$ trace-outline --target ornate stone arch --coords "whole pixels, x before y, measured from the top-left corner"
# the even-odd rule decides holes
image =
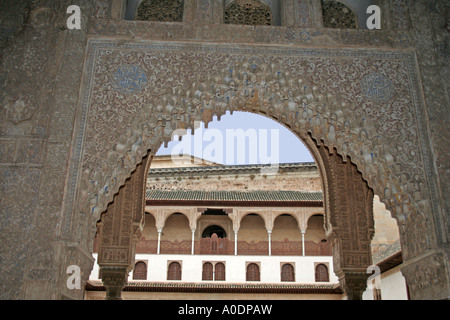
[[[279,217],[283,215],[288,215],[295,219],[296,223],[297,221],[297,226],[300,227],[300,223],[301,223],[298,216],[294,213],[286,211],[280,211],[273,215],[272,216],[272,225],[275,226],[275,222],[277,219]]]
[[[309,213],[305,215],[305,221],[306,227],[308,226],[310,219],[314,216],[319,215],[323,216],[323,217],[324,225],[323,223],[324,229],[325,231],[330,229],[331,225],[330,227],[329,225],[327,229],[326,221],[327,215],[326,213],[310,212]]]
[[[325,219],[325,215],[324,213],[312,212],[308,214],[306,218],[306,223],[308,223],[310,219],[314,216],[320,215],[324,217]]]
[[[247,211],[243,213],[238,217],[239,221],[239,226],[240,226],[243,219],[247,216],[252,214],[260,217],[264,223],[266,230],[269,228],[271,229],[271,221],[269,221],[267,215],[263,212],[257,210],[255,211]]]
[[[122,177],[121,173],[131,170],[147,152],[154,153],[162,141],[166,143],[171,140],[172,135],[183,135],[188,128],[195,128],[197,121],[211,122],[213,116],[221,116],[227,111],[241,110],[260,113],[276,119],[290,128],[307,144],[317,162],[317,153],[313,152],[309,134],[316,144],[323,144],[343,156],[345,162],[350,156],[370,185],[378,170],[371,158],[375,154],[371,147],[370,138],[377,133],[366,119],[360,119],[350,109],[347,102],[338,96],[320,92],[317,86],[308,84],[302,79],[294,78],[279,65],[264,63],[265,58],[255,56],[239,61],[227,60],[228,66],[215,75],[206,75],[192,83],[192,87],[181,89],[169,95],[162,96],[155,103],[144,105],[143,116],[131,122],[122,135],[118,138],[118,142],[105,156],[112,169],[112,177],[105,177],[106,171],[85,166],[83,181],[85,187],[82,195],[84,199],[90,198],[90,212],[98,215],[104,207],[102,203],[111,201],[112,194],[122,182],[127,174]],[[392,154],[388,153],[378,160],[379,167],[394,162]],[[391,190],[384,192],[377,192],[383,200],[393,195]],[[104,185],[103,191],[92,187]]]
[[[271,225],[274,227],[275,227],[275,222],[277,219],[279,217],[283,215],[288,215],[294,218],[294,219],[297,223],[297,226],[300,230],[301,225],[301,221],[300,221],[298,216],[296,214],[289,212],[285,212],[279,211],[281,212],[278,212],[271,217],[272,219]]]
[[[190,215],[182,210],[177,210],[175,211],[171,211],[173,212],[167,211],[165,213],[165,222],[172,216],[176,214],[180,214],[185,218],[186,218],[188,226],[190,227],[191,225],[191,219]]]
[[[213,118],[235,110],[259,113],[278,120],[298,135],[309,148],[315,159],[323,178],[327,233],[333,234],[334,195],[328,193],[344,164],[374,192],[398,220],[402,237],[411,224],[428,228],[424,221],[431,211],[425,172],[420,144],[423,138],[418,135],[415,116],[419,112],[416,82],[411,71],[414,67],[414,56],[408,53],[386,53],[379,57],[375,53],[356,50],[328,50],[293,48],[250,47],[231,50],[219,45],[203,46],[177,44],[165,49],[164,44],[141,45],[124,43],[117,45],[102,41],[90,45],[87,67],[90,71],[86,79],[85,102],[86,129],[80,133],[83,148],[77,209],[96,220],[145,155],[153,155],[162,143],[168,143],[174,135],[182,136],[189,128],[194,130],[201,120],[207,124]],[[435,241],[433,233],[424,232],[426,236],[416,240],[415,247],[404,251],[409,257],[429,247]],[[201,62],[190,65],[188,70],[178,66],[185,58]],[[388,64],[396,65],[399,76],[387,74],[385,69]],[[321,78],[321,74],[333,71],[339,74],[339,78]],[[399,134],[407,139],[393,141],[389,133]],[[374,63],[378,59],[386,64],[381,67]],[[346,78],[353,86],[344,87]],[[159,61],[169,62],[170,69]],[[107,118],[106,110],[115,118]],[[326,79],[331,79],[337,83],[328,83]]]
[[[192,222],[192,217],[190,213],[185,211],[181,209],[180,210],[164,209],[154,209],[148,210],[147,208],[147,212],[148,212],[154,217],[157,231],[159,229],[163,229],[165,225],[165,223],[170,216],[176,213],[179,213],[184,215],[187,219],[190,226],[191,226]]]

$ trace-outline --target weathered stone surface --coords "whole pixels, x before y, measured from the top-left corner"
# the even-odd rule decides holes
[[[435,0],[405,1],[381,1],[389,30],[328,29],[321,26],[320,1],[287,1],[283,9],[281,26],[223,25],[221,10],[202,1],[186,1],[184,9],[189,18],[179,23],[123,21],[125,4],[117,0],[79,2],[82,14],[82,30],[67,30],[66,25],[68,1],[4,1],[1,9],[0,129],[1,247],[0,251],[2,298],[82,298],[82,291],[65,289],[67,263],[80,264],[86,280],[92,261],[89,257],[97,220],[145,155],[151,154],[178,129],[192,128],[196,121],[210,121],[213,115],[222,115],[228,110],[243,110],[265,114],[288,126],[313,147],[322,144],[356,166],[368,185],[398,220],[404,261],[432,257],[435,269],[429,271],[422,262],[406,264],[404,271],[415,299],[449,297],[449,266],[445,263],[449,246],[448,153],[449,65],[448,2]],[[441,272],[446,274],[438,286],[420,280]],[[137,70],[122,79],[129,82],[112,81],[119,70]]]

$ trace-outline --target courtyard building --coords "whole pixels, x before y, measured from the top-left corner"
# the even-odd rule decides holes
[[[176,165],[170,156],[157,156],[153,159],[147,180],[145,222],[141,237],[137,243],[134,268],[130,273],[122,294],[122,299],[223,299],[292,299],[337,300],[346,298],[333,271],[332,249],[325,237],[323,198],[319,173],[315,163],[291,163],[279,165],[277,175],[260,175],[261,169],[268,165],[220,165],[189,156],[177,157],[183,167]],[[398,240],[398,231],[395,221],[381,203],[374,200],[374,213],[376,230],[372,245],[373,259],[384,263],[379,266],[382,272],[376,286],[365,292],[365,299],[407,299],[407,288],[404,278],[396,267],[401,264],[401,251]],[[95,264],[86,288],[86,299],[104,299],[107,294],[101,281],[100,266]],[[392,274],[389,278],[383,279],[388,272]],[[95,245],[94,257],[99,253]]]

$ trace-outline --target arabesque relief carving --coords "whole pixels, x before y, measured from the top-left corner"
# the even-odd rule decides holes
[[[326,147],[328,153],[355,165],[367,184],[398,220],[404,263],[402,271],[407,281],[412,299],[448,297],[449,199],[444,191],[448,189],[448,168],[449,43],[448,0],[380,0],[383,18],[381,31],[324,27],[320,0],[284,0],[281,12],[281,26],[224,24],[224,8],[217,5],[220,1],[171,1],[185,5],[176,9],[178,22],[132,21],[124,19],[126,2],[119,0],[80,1],[82,27],[79,31],[65,28],[70,1],[7,1],[0,13],[2,24],[1,36],[0,115],[2,199],[1,229],[3,249],[0,253],[4,289],[0,297],[9,299],[34,298],[83,298],[83,292],[66,288],[67,265],[81,266],[83,281],[87,279],[93,264],[91,252],[97,222],[145,156],[154,154],[162,142],[169,141],[174,130],[193,128],[197,120],[208,122],[215,114],[219,117],[227,111],[245,110],[264,114],[281,122],[307,141],[308,147]],[[104,274],[118,293],[125,280],[123,268],[112,267]],[[344,281],[362,284],[360,274],[355,274]],[[112,75],[119,70],[138,72],[120,73],[114,84]],[[364,260],[353,254],[348,262]],[[162,6],[170,1],[148,1]],[[329,200],[325,209],[331,213]]]
[[[97,217],[135,166],[148,151],[156,152],[161,142],[168,143],[174,130],[194,128],[196,121],[210,122],[215,115],[219,117],[227,111],[238,110],[261,113],[277,120],[298,133],[309,133],[315,141],[321,141],[331,150],[336,150],[346,161],[350,160],[357,165],[367,183],[402,223],[423,218],[429,207],[416,124],[414,117],[417,102],[411,72],[412,55],[392,52],[381,55],[343,50],[266,49],[266,55],[253,48],[231,50],[218,46],[173,45],[157,44],[136,46],[131,43],[116,49],[114,43],[102,42],[91,45],[90,56],[92,94],[86,104],[90,106],[86,135],[86,152],[83,160],[82,197],[84,209]],[[113,89],[107,70],[117,70],[125,65],[137,65],[149,81],[137,95]],[[361,82],[375,73],[389,84],[389,91],[376,89],[372,91],[379,99],[373,99],[362,91]],[[417,250],[428,247],[432,239],[424,237],[417,240]],[[186,66],[186,59],[194,62]]]

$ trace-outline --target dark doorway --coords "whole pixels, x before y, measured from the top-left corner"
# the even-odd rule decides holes
[[[216,234],[218,238],[226,238],[227,236],[225,230],[219,226],[215,225],[213,225],[208,227],[203,231],[202,236],[202,238],[211,238],[214,233]]]

